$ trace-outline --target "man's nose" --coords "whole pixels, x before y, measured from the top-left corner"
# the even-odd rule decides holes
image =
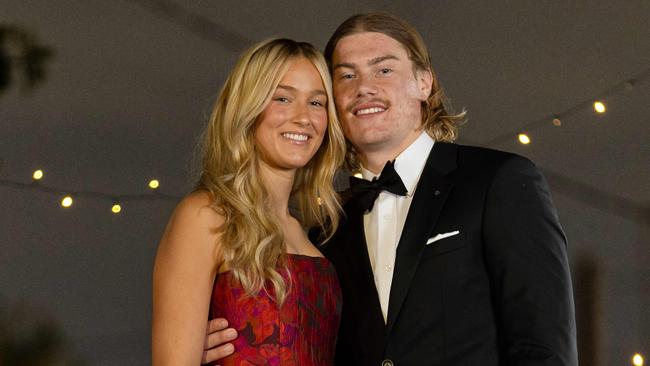
[[[367,76],[363,75],[359,75],[357,78],[357,97],[362,97],[368,95],[376,95],[376,87],[371,78]]]

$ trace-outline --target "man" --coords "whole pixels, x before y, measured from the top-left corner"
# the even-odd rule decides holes
[[[456,122],[461,116],[449,116],[442,103],[442,97],[426,47],[419,34],[408,24],[390,15],[373,13],[353,16],[340,25],[326,46],[325,55],[331,67],[337,111],[349,142],[351,166],[358,165],[366,181],[353,183],[352,196],[345,205],[345,217],[336,235],[322,250],[335,265],[340,280],[344,304],[336,352],[338,365],[577,365],[574,311],[565,239],[543,177],[531,162],[517,155],[448,143],[456,137]],[[208,348],[227,339],[226,331],[213,333],[206,342]],[[205,354],[207,360],[220,357],[221,347]],[[221,320],[209,324],[218,331]]]

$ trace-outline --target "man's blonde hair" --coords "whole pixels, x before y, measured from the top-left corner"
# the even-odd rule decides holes
[[[451,114],[446,110],[444,103],[446,98],[433,70],[428,50],[420,34],[408,23],[388,13],[375,12],[355,15],[344,21],[335,31],[327,43],[324,54],[331,72],[333,54],[337,44],[343,37],[364,32],[375,32],[384,34],[396,40],[405,48],[414,67],[414,72],[418,70],[431,72],[432,78],[432,87],[431,92],[426,101],[422,102],[422,126],[432,138],[438,141],[452,142],[457,138],[459,124],[464,121],[465,113]],[[358,163],[356,159],[356,155],[352,146],[348,143],[348,153],[347,158],[350,168],[354,169]]]

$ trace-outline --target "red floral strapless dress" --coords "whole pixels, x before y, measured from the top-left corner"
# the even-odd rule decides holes
[[[235,354],[210,365],[235,366],[270,365],[293,366],[329,366],[334,364],[334,351],[341,313],[341,293],[336,273],[332,264],[326,258],[287,254],[287,265],[292,277],[292,286],[282,306],[278,307],[275,301],[267,295],[263,293],[250,297],[244,297],[245,291],[229,272],[223,272],[217,276],[212,293],[210,308],[210,318],[226,318],[230,326],[238,330],[238,337],[233,343],[235,347]],[[285,273],[283,278],[288,281]]]

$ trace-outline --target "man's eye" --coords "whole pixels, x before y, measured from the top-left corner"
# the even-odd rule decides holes
[[[354,74],[343,74],[341,77],[341,79],[352,79],[354,78]]]
[[[394,70],[387,68],[382,68],[380,71],[381,74],[388,74],[392,72]]]

